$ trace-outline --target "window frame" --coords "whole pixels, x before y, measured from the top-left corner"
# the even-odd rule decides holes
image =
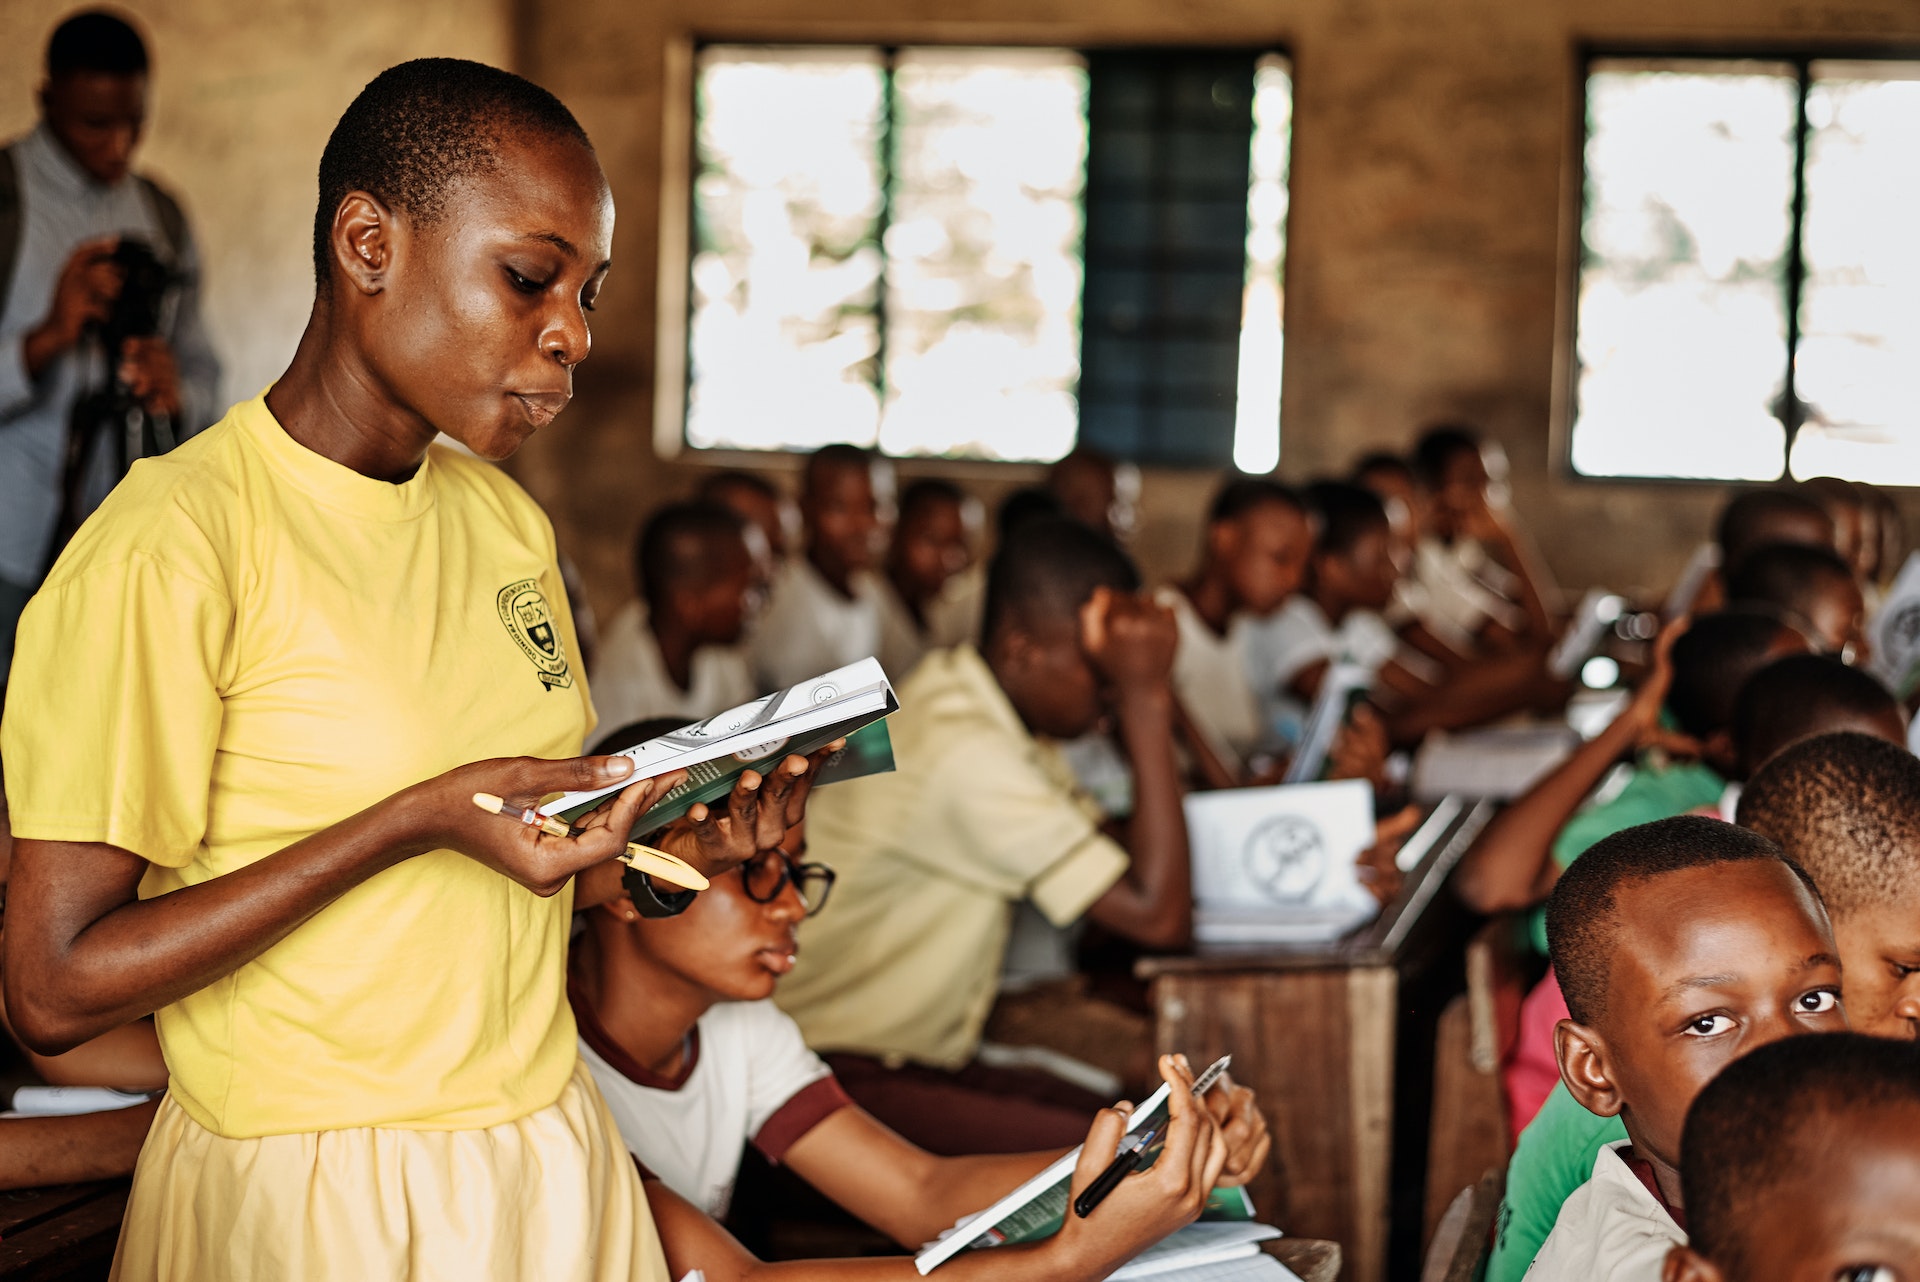
[[[1289,125],[1289,155],[1297,154],[1301,129],[1298,111],[1300,75],[1292,41],[1276,35],[1272,40],[1225,43],[1195,42],[1090,41],[983,31],[966,39],[902,38],[900,31],[865,39],[861,31],[763,34],[695,31],[668,39],[661,86],[663,93],[652,432],[655,457],[663,461],[779,473],[796,469],[807,450],[690,445],[685,435],[692,388],[691,338],[694,302],[690,273],[698,249],[695,192],[697,157],[699,53],[711,45],[871,49],[880,55],[887,72],[888,116],[882,139],[891,138],[892,71],[899,52],[914,49],[1067,50],[1084,56],[1103,51],[1148,51],[1164,48],[1196,53],[1226,52],[1285,58],[1296,104]],[[886,455],[923,473],[961,480],[1006,481],[1044,474],[1048,462],[932,455]],[[883,154],[882,235],[892,210],[892,158]],[[1281,265],[1282,333],[1286,331],[1287,274],[1295,257],[1290,228]],[[884,362],[886,346],[885,260],[875,314],[880,318],[879,362]],[[1199,465],[1154,465],[1189,473],[1218,470]],[[1282,389],[1286,387],[1290,347],[1282,355]],[[1287,179],[1290,215],[1294,164],[1289,163]],[[1084,230],[1086,192],[1082,190],[1081,207]]]
[[[1805,182],[1810,128],[1806,109],[1813,63],[1827,61],[1920,62],[1920,43],[1715,41],[1711,42],[1579,42],[1573,51],[1574,91],[1570,96],[1571,161],[1563,188],[1561,300],[1557,309],[1550,421],[1554,438],[1549,444],[1560,478],[1580,484],[1676,487],[1765,488],[1792,482],[1792,452],[1802,421],[1794,365],[1800,338],[1800,311],[1805,285],[1803,241],[1807,194]],[[1767,480],[1587,474],[1575,469],[1572,460],[1572,432],[1578,408],[1578,321],[1583,265],[1583,227],[1588,209],[1588,85],[1596,63],[1614,60],[1728,62],[1761,61],[1792,65],[1797,83],[1794,153],[1785,282],[1786,334],[1783,350],[1786,367],[1782,396],[1789,415],[1780,421],[1785,435],[1781,475]],[[1891,489],[1920,488],[1890,485]]]

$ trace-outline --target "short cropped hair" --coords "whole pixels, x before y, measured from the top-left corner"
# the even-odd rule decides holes
[[[1897,720],[1902,716],[1897,700],[1875,677],[1832,656],[1801,654],[1782,657],[1755,672],[1742,686],[1735,702],[1732,738],[1742,766],[1747,772],[1758,768],[1779,751],[1803,738],[1886,718]]]
[[[943,478],[923,477],[910,482],[902,491],[898,500],[897,520],[901,525],[914,518],[924,509],[940,504],[950,504],[963,507],[968,499],[965,493],[956,483]]]
[[[1710,817],[1686,815],[1631,827],[1603,839],[1584,852],[1562,875],[1547,903],[1547,931],[1552,965],[1573,1019],[1590,1026],[1605,1015],[1610,962],[1620,949],[1617,897],[1622,886],[1677,872],[1729,863],[1775,860],[1789,865],[1812,890],[1813,885],[1773,840]]]
[[[1774,521],[1783,516],[1792,518],[1811,517],[1832,526],[1831,516],[1819,502],[1801,491],[1774,487],[1740,492],[1727,503],[1716,524],[1715,539],[1721,551],[1723,573],[1731,573],[1755,548],[1778,539],[1779,533]]]
[[[1690,1246],[1732,1278],[1752,1277],[1758,1261],[1749,1258],[1747,1227],[1768,1211],[1768,1198],[1803,1172],[1806,1158],[1820,1151],[1844,1153],[1874,1121],[1873,1115],[1920,1108],[1920,1045],[1850,1032],[1833,1032],[1786,1038],[1759,1048],[1731,1063],[1700,1092],[1688,1112],[1681,1139],[1681,1175]],[[1774,1213],[1799,1213],[1796,1205],[1774,1208]],[[1857,1131],[1836,1123],[1852,1120]]]
[[[1757,605],[1731,608],[1694,619],[1672,649],[1673,678],[1665,705],[1685,733],[1700,738],[1732,727],[1738,694],[1747,680],[1768,662],[1769,651],[1782,634],[1794,631],[1779,613],[1768,606]]]
[[[1775,841],[1813,877],[1832,913],[1843,916],[1867,905],[1909,902],[1920,893],[1920,759],[1901,747],[1859,732],[1839,732],[1802,740],[1780,752],[1757,771],[1741,793],[1736,822]]]
[[[737,513],[714,502],[670,504],[654,513],[644,525],[635,550],[634,576],[641,596],[652,612],[664,609],[671,590],[685,583],[707,581],[724,567],[726,550],[742,541],[747,523]]]
[[[1476,430],[1463,424],[1446,422],[1427,429],[1416,442],[1410,461],[1413,474],[1419,483],[1429,489],[1437,488],[1444,480],[1446,470],[1455,458],[1463,454],[1479,454],[1482,448],[1481,436]]]
[[[1353,484],[1364,484],[1362,478],[1372,473],[1391,472],[1411,483],[1415,480],[1413,469],[1404,457],[1389,451],[1373,451],[1362,456],[1353,465],[1348,478]]]
[[[1014,531],[1035,520],[1064,518],[1066,514],[1063,506],[1052,491],[1036,486],[1015,489],[1003,499],[996,513],[995,524],[997,538],[1003,545]]]
[[[715,500],[716,496],[730,489],[741,489],[748,490],[770,501],[779,502],[780,493],[777,487],[763,476],[745,470],[726,470],[707,476],[700,484],[697,491],[698,497],[703,500]]]
[[[1067,517],[1037,517],[1010,530],[989,565],[983,610],[982,635],[990,639],[1006,627],[1035,628],[1058,622],[1074,623],[1080,608],[1100,586],[1123,592],[1138,591],[1142,582],[1133,561],[1109,537]]]
[[[1372,491],[1360,485],[1334,481],[1321,481],[1308,486],[1304,496],[1308,508],[1315,518],[1317,527],[1316,552],[1338,555],[1348,555],[1368,533],[1390,531],[1389,517],[1383,500]]]
[[[1267,478],[1249,477],[1229,480],[1216,494],[1208,509],[1208,523],[1236,519],[1263,506],[1272,505],[1287,506],[1306,515],[1307,509],[1301,497],[1286,486]]]
[[[51,35],[46,52],[46,70],[49,77],[78,73],[102,73],[110,75],[137,75],[149,71],[149,58],[146,46],[137,29],[127,17],[107,9],[90,9],[73,14],[59,24]]]
[[[592,151],[586,134],[570,111],[552,94],[522,77],[478,62],[449,58],[422,58],[389,67],[365,86],[337,122],[320,159],[313,249],[317,283],[324,287],[331,274],[330,238],[334,214],[349,192],[364,191],[420,224],[432,224],[443,214],[449,191],[464,181],[496,169],[501,142],[519,133],[572,141]]]
[[[849,468],[870,474],[877,456],[869,450],[848,443],[830,443],[817,449],[806,458],[802,471],[802,491],[812,491],[826,471],[837,468]]]
[[[1753,549],[1729,572],[1726,582],[1728,600],[1737,603],[1763,602],[1788,611],[1804,620],[1810,618],[1821,593],[1835,583],[1856,581],[1852,568],[1832,547],[1776,542]]]

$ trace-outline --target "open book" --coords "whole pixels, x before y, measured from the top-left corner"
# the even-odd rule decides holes
[[[1069,1212],[1072,1178],[1082,1147],[1077,1146],[985,1210],[962,1221],[914,1257],[921,1276],[964,1251],[1027,1243],[1044,1239],[1060,1231]],[[1252,1206],[1241,1187],[1212,1190],[1202,1215],[1211,1220],[1251,1221]],[[1146,1127],[1162,1128],[1170,1113],[1168,1085],[1164,1083],[1130,1115],[1126,1129],[1129,1134]],[[1192,1090],[1196,1098],[1204,1095],[1227,1069],[1231,1057],[1223,1056],[1198,1076]],[[1164,1146],[1164,1135],[1145,1147],[1141,1170],[1149,1168]]]
[[[684,815],[697,803],[711,804],[726,795],[739,775],[750,768],[766,772],[788,754],[809,754],[844,736],[848,745],[825,764],[816,779],[816,786],[893,769],[891,746],[882,719],[899,708],[897,698],[878,661],[870,657],[620,751],[635,762],[635,772],[621,783],[600,789],[565,794],[541,807],[540,814],[575,820],[634,782],[685,768],[689,777],[641,816],[632,831],[637,837]]]

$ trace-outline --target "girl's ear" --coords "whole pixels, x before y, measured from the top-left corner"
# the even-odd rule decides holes
[[[1718,1267],[1685,1245],[1677,1245],[1671,1248],[1663,1264],[1662,1282],[1724,1282],[1724,1276]]]
[[[385,287],[394,252],[395,217],[391,210],[369,193],[355,191],[344,197],[335,211],[330,238],[333,265],[336,272],[357,291],[370,295],[380,293]]]

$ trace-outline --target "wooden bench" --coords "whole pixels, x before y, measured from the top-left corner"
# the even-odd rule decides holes
[[[126,1206],[131,1181],[118,1180],[78,1185],[0,1192],[0,1277],[13,1282],[94,1282],[107,1277]]]

